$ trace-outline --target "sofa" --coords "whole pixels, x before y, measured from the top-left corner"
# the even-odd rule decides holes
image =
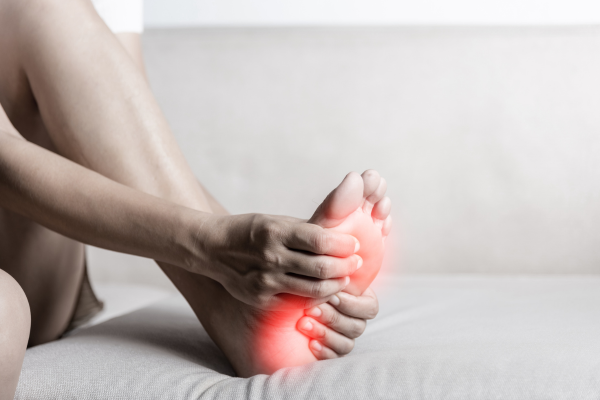
[[[600,399],[600,111],[600,28],[593,26],[533,27],[454,27],[310,27],[155,29],[143,34],[149,82],[195,174],[231,213],[257,212],[307,217],[347,172],[376,168],[388,182],[395,224],[381,274],[373,283],[382,309],[349,356],[244,379],[238,377],[182,299],[152,261],[93,248],[88,249],[90,276],[107,304],[132,304],[123,293],[153,293],[148,299],[52,343],[28,349],[15,399],[386,399]]]

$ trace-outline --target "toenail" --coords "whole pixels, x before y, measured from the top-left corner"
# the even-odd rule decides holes
[[[307,315],[315,317],[318,317],[322,315],[322,311],[317,307],[313,307],[306,312],[306,316]]]
[[[329,303],[335,306],[338,306],[340,303],[340,298],[335,295],[334,295],[330,298]]]
[[[363,264],[363,259],[359,256],[357,256],[358,258],[357,268],[356,269],[362,268],[361,267]]]
[[[360,245],[359,241],[355,238],[355,246],[354,253],[355,253],[360,249]]]
[[[310,322],[307,322],[303,325],[303,329],[307,331],[308,331],[312,330],[313,326]]]
[[[317,341],[313,340],[312,342],[311,340],[311,346],[314,350],[319,351],[323,350],[321,344]]]

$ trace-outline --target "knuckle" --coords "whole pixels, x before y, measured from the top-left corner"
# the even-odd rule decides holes
[[[264,242],[265,241],[271,241],[281,236],[282,227],[280,223],[275,219],[269,216],[260,214],[252,214],[252,227],[253,237],[257,240]]]
[[[333,326],[337,326],[340,322],[341,316],[339,312],[335,310],[334,310],[326,317],[327,319],[327,324]]]
[[[350,333],[352,339],[356,339],[357,338],[363,334],[366,328],[366,321],[362,320],[359,320],[354,323]]]
[[[269,216],[265,216],[264,222],[264,230],[266,235],[268,239],[274,240],[278,240],[283,236],[284,230],[284,224],[279,220],[275,218]]]
[[[326,296],[327,292],[326,288],[323,282],[318,282],[311,286],[311,288],[310,292],[313,298],[321,298]]]
[[[268,276],[264,273],[256,274],[252,282],[252,288],[254,292],[258,295],[262,295],[271,291],[272,287],[272,283]]]
[[[332,262],[326,258],[322,258],[317,261],[316,266],[316,274],[318,278],[322,279],[326,279],[330,278],[330,272],[332,268]]]
[[[313,235],[312,239],[313,243],[312,244],[316,252],[320,253],[324,253],[328,250],[331,241],[330,236],[324,233],[320,232],[320,233]]]
[[[369,306],[366,313],[367,319],[374,319],[377,315],[379,311],[379,306],[378,302],[375,302]]]
[[[262,256],[265,262],[268,266],[272,268],[275,267],[280,267],[282,263],[281,255],[274,251],[267,249],[266,248],[263,252]]]
[[[342,355],[346,355],[350,353],[353,349],[356,342],[352,339],[348,339],[343,341],[338,350],[338,354]]]

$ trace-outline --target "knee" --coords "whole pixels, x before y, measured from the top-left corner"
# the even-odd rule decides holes
[[[21,349],[24,353],[28,340],[31,321],[29,305],[25,294],[19,285],[9,274],[0,269],[0,346],[3,347],[9,346],[14,349]],[[4,351],[0,348],[0,353]],[[14,352],[19,353],[19,351]]]
[[[29,336],[30,322],[30,315],[28,301],[23,291],[17,282],[8,274],[4,271],[0,269],[0,399],[6,399],[13,398],[19,377],[22,364]]]

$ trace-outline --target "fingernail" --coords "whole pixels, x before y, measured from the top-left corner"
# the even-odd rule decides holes
[[[320,351],[322,350],[322,346],[321,345],[318,341],[314,340],[312,342],[311,340],[310,346],[316,351]]]
[[[312,330],[313,326],[310,322],[306,322],[303,326],[302,329],[308,331]]]
[[[360,245],[359,241],[355,238],[355,246],[354,253],[355,253],[360,249]]]
[[[334,295],[330,298],[329,303],[335,306],[338,306],[340,304],[340,300],[338,296]]]
[[[347,275],[345,278],[345,285],[348,285],[350,281],[350,279]]]
[[[361,267],[363,264],[363,260],[360,256],[356,256],[360,259],[358,259],[357,267],[356,269],[362,268]]]
[[[322,315],[322,313],[321,309],[317,307],[314,307],[306,311],[306,315],[316,317],[318,317]]]

